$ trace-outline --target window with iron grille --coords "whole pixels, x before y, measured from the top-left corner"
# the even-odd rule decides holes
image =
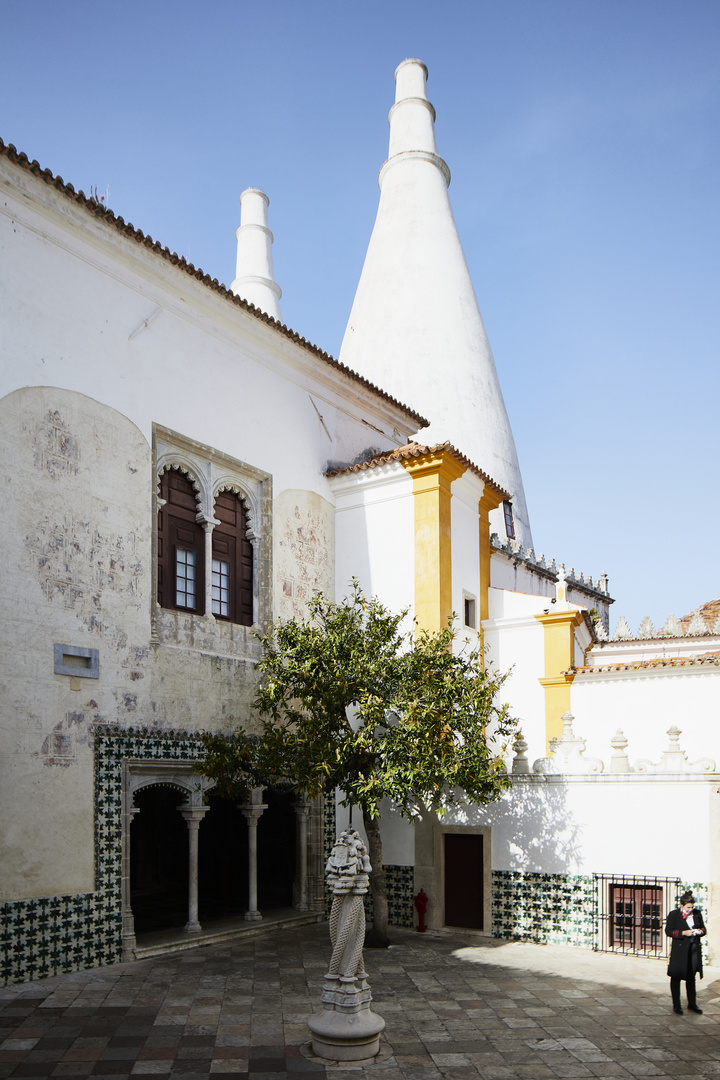
[[[598,913],[598,950],[653,956],[667,955],[670,945],[664,933],[664,925],[667,912],[676,906],[676,900],[681,887],[679,879],[617,875],[594,875],[597,893]]]

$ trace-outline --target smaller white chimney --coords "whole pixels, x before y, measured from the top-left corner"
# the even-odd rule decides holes
[[[269,198],[260,189],[248,188],[240,195],[241,223],[236,233],[237,249],[236,276],[230,287],[231,291],[254,305],[278,321],[282,322],[280,306],[281,290],[274,279],[272,252],[273,235],[267,224]]]

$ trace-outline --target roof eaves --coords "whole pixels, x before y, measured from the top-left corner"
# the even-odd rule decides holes
[[[509,499],[510,495],[486,473],[448,442],[428,446],[412,442],[391,451],[382,451],[361,462],[345,467],[333,469],[325,473],[328,478],[362,472],[385,464],[418,458],[447,451],[468,469],[474,473],[486,484],[499,494],[502,498]]]

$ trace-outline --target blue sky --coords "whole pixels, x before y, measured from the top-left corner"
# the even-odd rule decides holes
[[[471,0],[247,2],[58,2],[4,0],[0,136],[81,189],[109,187],[112,210],[227,284],[233,279],[239,193],[250,185],[267,191],[284,320],[295,330],[337,356],[378,204],[377,172],[386,155],[394,67],[405,57],[418,55],[429,67],[428,95],[437,109],[437,143],[452,172],[451,201],[495,357],[515,435],[537,550],[595,576],[607,570],[615,603],[612,624],[624,613],[635,630],[646,614],[658,625],[720,594],[716,551],[720,522],[717,475],[719,382],[720,178],[720,6],[716,0]]]

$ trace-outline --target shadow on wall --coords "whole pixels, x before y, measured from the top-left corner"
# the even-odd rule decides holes
[[[564,875],[577,873],[582,863],[582,826],[578,824],[567,804],[567,786],[561,782],[548,783],[545,779],[529,778],[521,781],[514,780],[512,788],[490,811],[493,829],[493,865],[517,872]]]
[[[493,936],[592,947],[595,935],[596,901],[593,878],[577,873],[582,863],[582,829],[567,806],[567,788],[564,783],[530,779],[513,782],[512,791],[490,809],[493,831],[493,866],[504,868],[493,870]]]

